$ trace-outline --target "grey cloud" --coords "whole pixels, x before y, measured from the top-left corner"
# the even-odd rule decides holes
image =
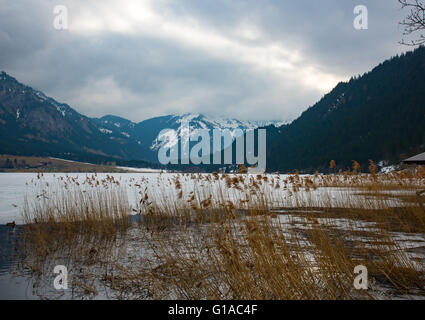
[[[108,30],[93,35],[54,30],[52,9],[56,2],[37,0],[10,1],[0,0],[0,69],[5,70],[22,81],[61,101],[69,103],[78,111],[91,116],[99,116],[110,113],[138,121],[154,116],[172,113],[199,112],[245,119],[274,119],[285,120],[295,117],[322,96],[326,92],[292,79],[290,70],[276,75],[272,67],[264,68],[236,58],[228,59],[223,54],[226,43],[218,56],[212,43],[211,50],[154,34],[138,33],[122,33]],[[194,19],[205,27],[250,50],[272,43],[299,54],[302,58],[298,65],[310,64],[320,71],[332,75],[339,80],[347,80],[353,75],[365,72],[378,63],[406,49],[396,43],[402,36],[397,24],[402,15],[396,0],[366,0],[362,2],[369,7],[369,30],[357,31],[352,27],[353,9],[357,1],[322,0],[316,1],[299,0],[295,2],[269,0],[259,1],[237,0],[197,0],[167,1],[156,1],[154,6],[160,13],[176,19]],[[246,29],[249,34],[253,29],[253,38],[242,39],[238,28]],[[71,9],[89,4],[93,1],[72,2]]]

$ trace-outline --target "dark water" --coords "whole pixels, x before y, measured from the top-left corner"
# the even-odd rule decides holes
[[[20,231],[19,225],[15,228],[6,227],[5,225],[0,225],[0,300],[27,300],[40,299],[33,292],[31,277],[25,277],[22,273],[17,274],[19,259],[19,254],[16,243],[19,239],[21,229]]]

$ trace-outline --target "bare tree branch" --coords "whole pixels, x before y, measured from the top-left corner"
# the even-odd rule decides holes
[[[425,0],[398,0],[402,7],[402,9],[408,8],[410,11],[406,18],[398,24],[403,25],[404,29],[403,35],[408,36],[419,31],[425,30]],[[425,43],[425,36],[421,33],[417,38],[408,42],[406,42],[403,38],[400,43],[404,45],[417,46]]]

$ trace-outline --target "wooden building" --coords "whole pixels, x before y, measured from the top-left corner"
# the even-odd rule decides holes
[[[425,152],[420,154],[419,154],[410,158],[406,159],[402,161],[405,164],[412,164],[421,165],[425,165]]]

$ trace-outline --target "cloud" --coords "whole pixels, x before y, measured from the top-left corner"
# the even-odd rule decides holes
[[[277,41],[262,41],[262,32],[258,26],[245,24],[237,26],[233,32],[236,37],[232,37],[223,32],[219,32],[203,24],[192,16],[176,16],[160,13],[164,11],[155,8],[151,0],[144,1],[134,0],[121,1],[105,0],[95,6],[86,6],[70,26],[70,30],[83,36],[91,36],[106,33],[114,33],[146,36],[159,38],[195,49],[202,50],[206,54],[235,63],[243,63],[260,72],[269,72],[284,78],[318,90],[330,90],[337,82],[340,77],[327,73],[316,66],[299,52]],[[256,38],[255,42],[244,41]],[[154,1],[158,5],[158,0]]]
[[[400,35],[397,25],[401,14],[396,1],[381,0],[365,1],[370,13],[369,30],[359,32],[352,27],[354,1],[325,0],[318,2],[300,0],[296,2],[265,0],[260,2],[244,0],[196,0],[108,0],[100,1],[88,0],[60,1],[24,0],[17,2],[0,0],[0,67],[25,82],[70,105],[79,111],[91,116],[100,116],[109,113],[140,121],[149,117],[171,113],[199,112],[248,119],[291,119],[316,101],[340,81],[367,71],[378,63],[406,49],[397,45]],[[68,8],[69,31],[58,31],[53,28],[53,6],[63,4]]]

